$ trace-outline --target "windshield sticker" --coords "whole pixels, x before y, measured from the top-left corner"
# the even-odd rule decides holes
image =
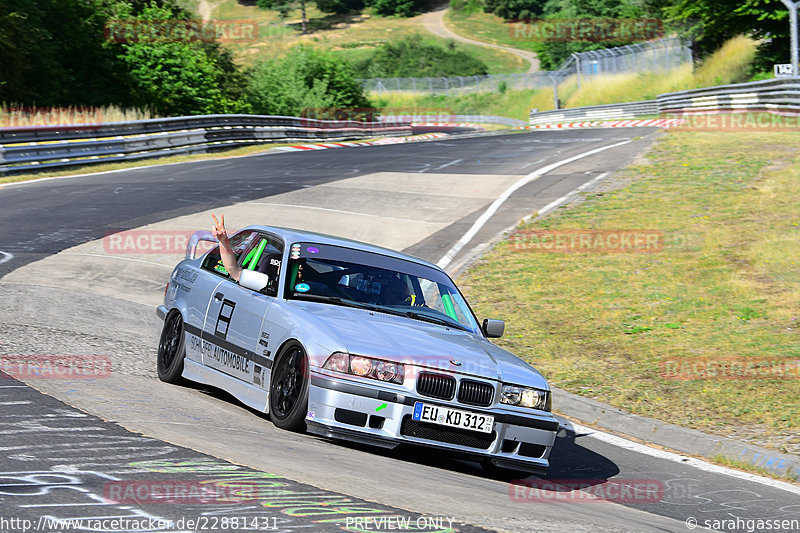
[[[319,253],[319,249],[317,247],[309,246],[308,248],[307,246],[307,251],[314,254]]]
[[[306,283],[300,283],[295,286],[295,291],[304,293],[309,291],[311,287]]]

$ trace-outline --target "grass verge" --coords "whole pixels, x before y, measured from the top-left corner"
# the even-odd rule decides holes
[[[650,253],[542,253],[513,250],[508,241],[499,244],[464,275],[461,282],[480,316],[504,316],[508,322],[507,336],[499,343],[537,366],[556,386],[639,414],[721,435],[742,437],[790,453],[800,454],[800,391],[797,361],[800,355],[800,262],[796,251],[800,241],[800,210],[795,199],[800,195],[800,137],[795,133],[677,132],[668,134],[654,146],[646,161],[623,170],[616,178],[627,185],[613,192],[590,194],[578,205],[522,227],[529,230],[653,230],[663,232],[664,250]],[[712,376],[689,372],[690,379],[667,379],[668,364],[708,364],[767,361],[790,371],[781,375],[761,375],[737,370]]]
[[[449,9],[445,15],[445,21],[447,25],[454,33],[470,39],[496,44],[529,51],[535,51],[532,40],[514,37],[513,25],[508,23],[498,16],[490,13],[478,12],[466,14],[462,12]]]
[[[584,79],[580,89],[575,76],[569,77],[559,85],[559,99],[566,108],[655,99],[659,94],[689,89],[744,81],[754,58],[757,42],[745,37],[735,37],[695,69],[690,64],[665,72],[631,73],[596,77],[589,80]],[[388,106],[407,107],[436,107],[456,110],[460,114],[492,114],[528,120],[530,109],[545,111],[555,109],[553,88],[549,86],[541,89],[508,90],[503,93],[474,93],[451,96],[416,93],[392,93],[372,94],[373,98]]]
[[[713,457],[713,461],[724,466],[740,470],[745,472],[754,473],[758,475],[784,481],[789,481],[794,483],[798,483],[798,476],[792,473],[785,475],[779,475],[765,468],[753,465],[744,461],[736,460],[720,454],[718,454]]]
[[[404,18],[380,16],[370,12],[339,15],[326,15],[312,5],[307,6],[309,34],[301,35],[300,10],[291,11],[287,20],[282,20],[276,11],[262,10],[253,4],[243,4],[236,0],[224,0],[214,3],[212,18],[220,20],[254,20],[259,27],[257,39],[232,40],[224,44],[234,53],[238,62],[246,66],[260,59],[272,58],[285,54],[288,49],[299,44],[305,44],[333,51],[343,58],[355,61],[364,59],[373,53],[376,47],[390,40],[411,35],[418,35],[426,41],[444,46],[448,40],[429,34],[422,29],[419,17]],[[456,45],[486,63],[491,73],[521,72],[527,69],[528,64],[513,54],[500,50],[462,43]],[[190,2],[187,6],[197,12],[196,5],[200,2]]]

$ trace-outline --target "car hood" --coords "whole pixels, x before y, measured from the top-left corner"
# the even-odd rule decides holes
[[[513,354],[493,344],[481,335],[412,319],[383,313],[322,303],[294,300],[293,306],[329,335],[334,338],[352,354],[370,356],[443,371],[499,380],[508,383],[531,386],[549,390],[547,382],[536,369]]]

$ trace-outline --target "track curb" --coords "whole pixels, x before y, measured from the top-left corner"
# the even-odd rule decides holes
[[[558,413],[577,420],[582,423],[615,432],[676,451],[712,459],[721,456],[767,470],[775,475],[800,477],[800,457],[782,453],[766,448],[730,438],[707,434],[703,432],[631,413],[619,408],[554,387],[552,387],[553,401]]]

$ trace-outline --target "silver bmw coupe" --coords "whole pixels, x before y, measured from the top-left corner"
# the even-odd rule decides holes
[[[478,320],[451,278],[438,266],[403,253],[347,239],[278,227],[248,226],[229,239],[242,271],[237,283],[225,269],[217,246],[195,258],[200,241],[216,242],[209,232],[195,232],[187,248],[187,256],[173,271],[157,315],[164,320],[157,356],[158,378],[171,384],[185,379],[223,389],[251,408],[267,413],[278,428],[392,448],[404,443],[432,447],[479,461],[488,469],[508,469],[541,473],[549,466],[548,459],[560,423],[551,414],[551,393],[546,379],[528,363],[487,340],[502,336],[505,324],[499,320]]]

